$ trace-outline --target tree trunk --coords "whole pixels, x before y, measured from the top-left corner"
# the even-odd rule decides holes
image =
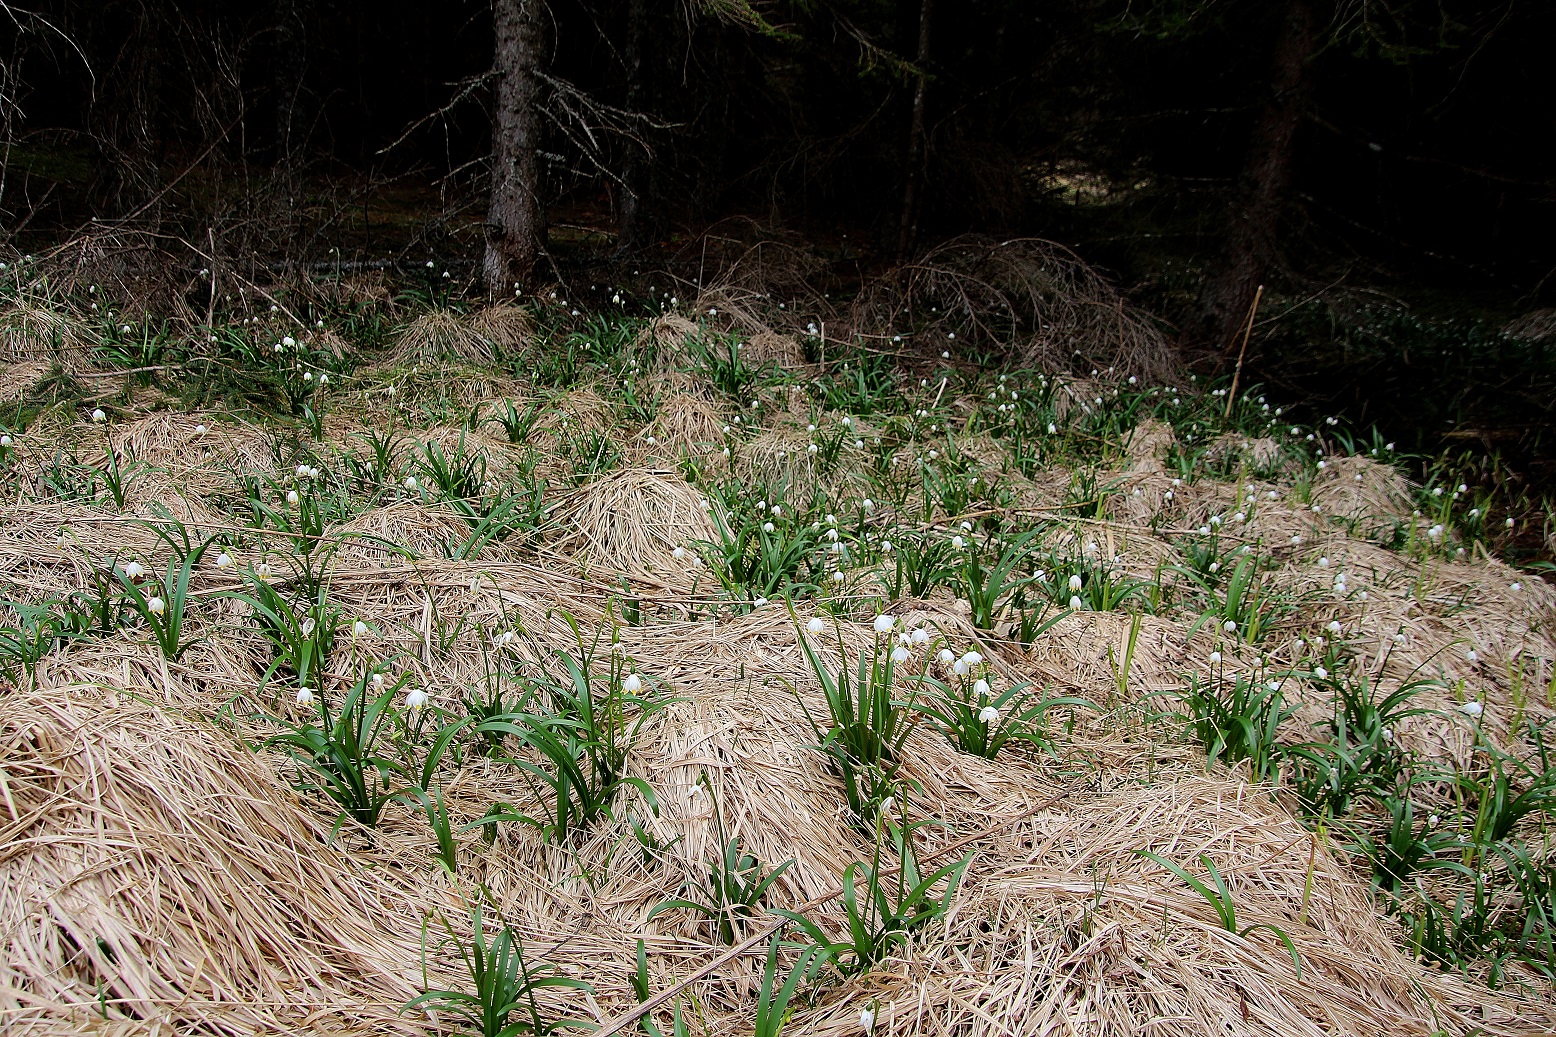
[[[512,295],[514,285],[528,286],[544,249],[545,228],[537,150],[540,144],[539,73],[542,63],[542,0],[494,0],[496,95],[494,112],[491,181],[483,271],[489,294]]]
[[[618,210],[618,232],[617,255],[626,255],[636,251],[650,234],[645,217],[645,203],[649,188],[651,155],[637,141],[627,140],[622,169],[621,199]],[[636,113],[643,110],[648,94],[644,64],[645,36],[648,30],[646,0],[628,0],[626,36],[624,51],[626,78],[626,110]]]
[[[1221,257],[1201,288],[1197,318],[1189,337],[1201,345],[1225,352],[1247,320],[1257,289],[1279,256],[1279,226],[1291,178],[1296,135],[1312,91],[1311,60],[1320,41],[1313,0],[1287,0],[1273,56],[1270,91],[1250,141],[1239,190],[1240,195]]]
[[[928,66],[931,31],[932,0],[921,0],[919,34],[916,61],[918,69],[913,104],[907,158],[907,168],[897,247],[897,262],[905,262],[917,239],[919,214],[921,199],[917,196],[925,152],[925,110],[928,80]]]

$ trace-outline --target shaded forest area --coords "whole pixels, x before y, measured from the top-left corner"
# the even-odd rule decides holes
[[[663,289],[666,271],[700,286],[758,243],[782,245],[783,262],[765,261],[771,293],[812,296],[806,319],[956,242],[1038,237],[1063,244],[1116,281],[1166,332],[1203,377],[1227,372],[1258,285],[1268,284],[1250,335],[1246,378],[1319,415],[1335,411],[1424,452],[1469,445],[1480,464],[1549,482],[1553,266],[1553,80],[1546,53],[1556,12],[1544,3],[1102,0],[917,0],[760,3],[737,0],[406,3],[78,0],[4,7],[4,169],[0,202],[6,248],[24,255],[90,239],[79,274],[141,283],[227,263],[263,279],[374,268],[413,277],[429,258],[456,276],[455,291],[479,294],[484,280],[563,284],[593,305],[608,303],[600,285]],[[503,220],[524,219],[532,252],[497,277],[491,242],[519,240]],[[501,216],[491,157],[520,176]]]

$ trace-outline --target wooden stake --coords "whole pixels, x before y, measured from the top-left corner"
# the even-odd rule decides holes
[[[1234,374],[1234,378],[1228,396],[1228,400],[1224,415],[1224,420],[1228,420],[1235,399],[1245,355],[1251,332],[1264,289],[1264,285],[1259,285],[1248,318],[1244,336]]]

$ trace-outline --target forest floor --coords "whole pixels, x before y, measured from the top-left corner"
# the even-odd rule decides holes
[[[0,444],[0,822],[0,1018],[12,1033],[546,1032],[747,1034],[1544,1034],[1556,1030],[1556,875],[1547,835],[1556,792],[1544,731],[1556,712],[1556,589],[1500,557],[1515,528],[1455,481],[1411,482],[1393,446],[1331,422],[1294,426],[1257,391],[1168,381],[1124,368],[1064,373],[903,356],[732,323],[708,297],[646,316],[580,313],[566,302],[391,309],[368,296],[330,310],[261,301],[200,330],[207,363],[161,363],[170,331],[85,292],[71,299],[9,298]]]

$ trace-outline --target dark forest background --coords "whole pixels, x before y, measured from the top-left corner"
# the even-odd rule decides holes
[[[1551,75],[1556,6],[1543,0],[1134,0],[752,0],[444,0],[144,0],[3,3],[1,245],[19,255],[110,232],[127,242],[119,269],[127,280],[222,259],[266,274],[372,268],[408,271],[431,259],[458,274],[460,290],[477,295],[508,279],[599,289],[670,270],[691,281],[707,274],[710,242],[782,241],[814,261],[805,277],[822,298],[841,298],[951,239],[1038,237],[1062,243],[1113,279],[1172,335],[1184,362],[1205,375],[1223,371],[1239,343],[1257,284],[1266,286],[1249,338],[1250,376],[1293,404],[1371,424],[1423,451],[1463,444],[1522,478],[1548,481],[1556,324],[1556,76]],[[518,132],[527,158],[534,255],[493,274],[493,243],[516,240],[494,222],[490,157]]]

